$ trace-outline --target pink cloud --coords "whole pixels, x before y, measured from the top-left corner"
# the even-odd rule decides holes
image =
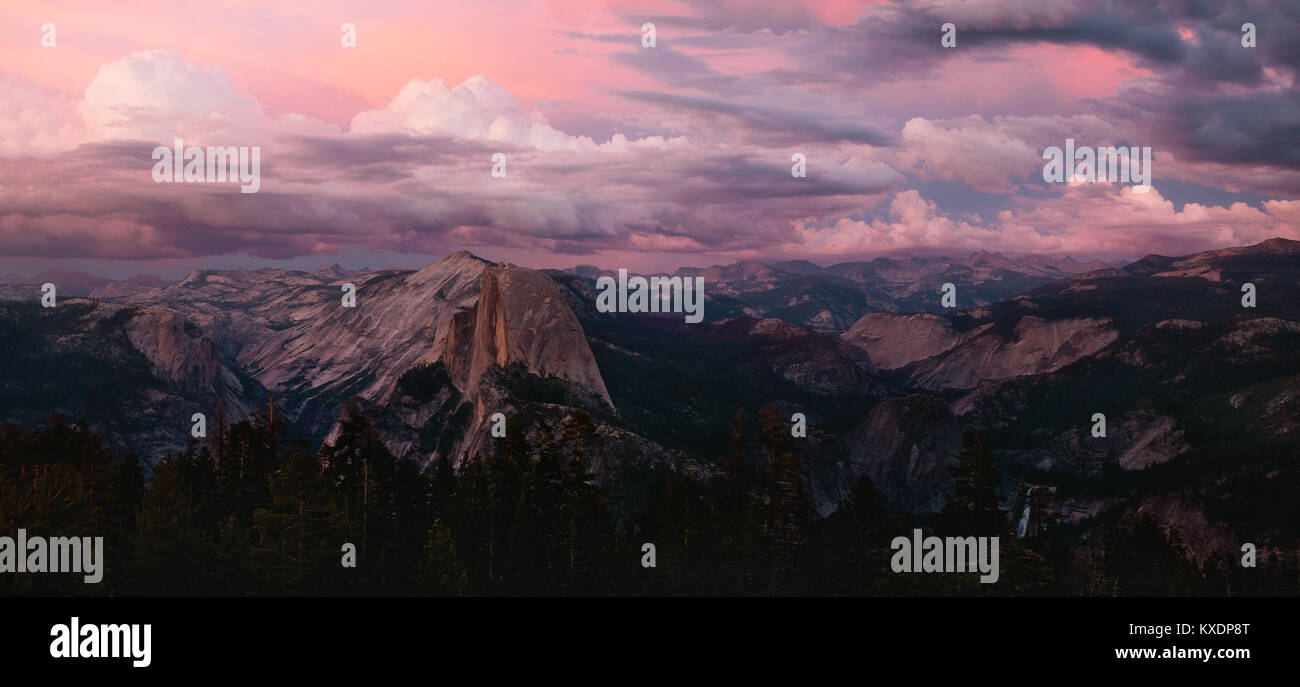
[[[1148,193],[1134,193],[1131,188],[1099,184],[1077,184],[1069,186],[1061,196],[1044,200],[1017,200],[1015,209],[1003,211],[991,223],[950,217],[914,190],[901,191],[889,202],[887,219],[870,221],[840,220],[828,226],[805,225],[799,229],[800,240],[785,249],[802,257],[868,255],[914,252],[994,250],[1012,253],[1031,253],[1123,257],[1152,253],[1175,255],[1197,251],[1256,243],[1273,237],[1300,239],[1300,201],[1279,200],[1266,202],[1262,211],[1240,202],[1226,207],[1188,203],[1180,212],[1153,187]]]
[[[1275,136],[1294,111],[1293,70],[1274,60],[1257,83],[1230,85],[1188,119],[1182,79],[1203,65],[1187,57],[1213,30],[1192,16],[1169,30],[1114,21],[1080,32],[1077,4],[1068,0],[916,3],[724,1],[714,3],[514,0],[502,4],[317,2],[309,13],[290,3],[238,1],[215,7],[143,2],[130,16],[108,4],[75,0],[54,7],[10,2],[0,15],[0,168],[20,183],[0,190],[0,251],[37,258],[60,249],[84,254],[168,258],[234,251],[281,258],[351,246],[434,252],[467,246],[578,255],[714,256],[839,255],[988,248],[1045,252],[1174,252],[1288,234],[1296,224],[1293,195],[1300,182],[1287,142]],[[1157,191],[1142,199],[1112,187],[1046,187],[1034,183],[1045,145],[1061,145],[1067,136],[1087,145],[1150,145],[1156,150],[1155,186],[1172,179],[1241,194],[1257,206],[1189,202],[1179,211]],[[148,149],[180,135],[192,144],[263,145],[263,194],[233,201],[224,187],[157,187],[148,180]],[[959,25],[959,49],[940,49],[934,18],[943,14]],[[652,51],[639,46],[641,18],[657,20],[661,45]],[[488,177],[490,154],[508,153],[509,180]],[[47,19],[58,25],[59,46],[41,49],[38,26]],[[907,183],[956,188],[938,204]],[[1007,211],[984,221],[962,210],[991,202],[981,196]],[[789,176],[794,151],[808,156],[808,178]],[[358,48],[338,44],[345,20],[358,28]],[[1250,55],[1228,66],[1250,75]],[[1181,203],[1188,190],[1165,186]],[[862,219],[883,206],[885,218]]]

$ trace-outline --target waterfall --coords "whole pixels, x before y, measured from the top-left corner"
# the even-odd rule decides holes
[[[1027,498],[1022,517],[1020,520],[1017,531],[1018,538],[1024,538],[1026,534],[1031,512],[1031,500]]]

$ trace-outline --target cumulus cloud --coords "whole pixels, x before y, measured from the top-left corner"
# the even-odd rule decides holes
[[[0,71],[0,155],[8,156],[31,155],[47,155],[72,148],[93,135],[80,121],[76,114],[76,98],[71,95],[42,87],[18,76]]]
[[[23,173],[27,185],[0,189],[1,242],[10,256],[108,256],[107,236],[114,256],[165,258],[231,253],[283,258],[350,245],[428,253],[479,243],[540,246],[569,254],[632,245],[657,250],[758,247],[790,239],[794,220],[848,212],[874,202],[903,183],[904,177],[881,160],[832,148],[809,148],[809,177],[792,178],[790,152],[652,136],[632,140],[617,134],[601,143],[555,129],[540,112],[526,109],[513,94],[482,76],[448,89],[441,81],[411,81],[385,109],[358,114],[348,132],[310,126],[311,120],[290,114],[273,121],[253,99],[233,89],[223,72],[176,64],[170,53],[140,53],[102,70],[83,109],[99,139],[44,161],[0,159],[0,168]],[[156,185],[149,178],[151,147],[139,145],[138,138],[182,136],[201,142],[226,133],[241,109],[249,114],[247,134],[266,138],[261,192],[245,196],[220,184]],[[491,152],[507,151],[509,176],[500,180],[489,175]],[[205,99],[185,101],[187,78],[216,89]],[[110,97],[100,92],[110,84],[123,84],[123,93]],[[88,179],[83,170],[101,170]]]
[[[134,53],[102,65],[81,96],[53,91],[12,75],[0,73],[0,155],[48,155],[73,149],[81,144],[115,140],[135,140],[169,144],[178,137],[192,144],[243,145],[272,144],[277,137],[294,134],[327,134],[338,130],[315,118],[293,113],[276,118],[269,116],[260,103],[237,88],[222,68],[191,64],[172,51],[154,50]]]
[[[632,145],[660,146],[681,141],[668,141],[660,136],[632,142],[620,133],[601,145],[586,136],[571,136],[551,126],[542,112],[527,109],[515,95],[481,74],[449,89],[441,79],[426,80],[415,78],[408,82],[385,108],[360,113],[352,119],[350,131],[355,134],[407,133],[417,135],[443,135],[476,141],[493,141],[547,151],[564,151],[623,150]]]
[[[799,228],[799,240],[784,249],[808,256],[841,256],[915,252],[992,250],[1019,253],[1128,256],[1155,253],[1171,255],[1255,243],[1272,238],[1300,239],[1300,201],[1280,200],[1265,202],[1262,210],[1239,202],[1226,207],[1187,203],[1180,212],[1153,187],[1148,193],[1134,193],[1132,188],[1100,184],[1072,184],[1060,197],[1018,200],[1014,207],[987,221],[950,216],[915,190],[903,190],[890,200],[886,217],[869,221],[844,219],[827,224],[806,223]]]
[[[1300,239],[1300,227],[1294,220],[1300,201],[1273,201],[1264,203],[1262,210],[1240,202],[1221,207],[1187,202],[1180,211],[1154,187],[1148,193],[1134,193],[1131,187],[1114,187],[1103,184],[1073,184],[1062,197],[1041,201],[1025,201],[1013,211],[1003,212],[997,221],[1012,235],[1037,238],[1042,248],[1038,252],[1100,252],[1116,255],[1155,253],[1169,255],[1255,243],[1272,238]]]
[[[86,89],[84,98],[78,105],[78,112],[88,127],[101,139],[133,139],[164,141],[180,136],[197,142],[229,136],[246,138],[270,128],[271,120],[256,101],[239,90],[222,68],[187,63],[172,51],[151,50],[133,54],[102,66]]]
[[[235,252],[283,258],[351,245],[426,253],[479,245],[506,245],[575,254],[594,251],[723,252],[835,255],[982,249],[1127,255],[1148,251],[1179,253],[1295,233],[1300,167],[1292,134],[1299,109],[1293,86],[1300,53],[1284,41],[1266,41],[1254,50],[1238,49],[1242,11],[1260,26],[1295,24],[1296,8],[1242,2],[1223,7],[1167,2],[1144,8],[1120,1],[998,0],[981,4],[948,0],[867,6],[856,21],[747,2],[688,4],[680,17],[659,17],[661,47],[650,53],[638,48],[635,29],[600,43],[616,52],[582,57],[614,74],[594,73],[587,96],[608,110],[573,102],[525,100],[483,75],[452,86],[439,79],[411,79],[378,109],[359,112],[345,128],[263,106],[220,67],[195,64],[168,50],[140,52],[104,64],[81,95],[44,89],[0,73],[0,175],[11,182],[0,187],[0,254],[178,258]],[[1036,180],[1043,148],[1069,137],[1084,145],[1150,145],[1155,151],[1155,188],[1145,196],[1108,185],[1044,186]],[[263,145],[262,192],[241,196],[231,185],[153,185],[148,147],[177,137],[199,145]],[[1198,191],[1170,184],[1160,194],[1161,182],[1172,179],[1242,193],[1250,203],[1194,202]],[[1079,72],[1110,70],[1085,92],[1068,90],[1076,79],[1061,66],[1081,55],[1097,57]],[[938,47],[941,21],[959,24],[958,50]],[[508,153],[508,179],[488,175],[494,152]],[[808,177],[790,177],[791,153],[808,154]]]
[[[967,117],[944,120],[910,119],[902,129],[903,145],[897,153],[901,167],[915,173],[923,179],[941,179],[961,182],[981,192],[995,194],[1010,194],[1024,191],[1027,185],[1037,185],[1044,162],[1042,152],[1049,146],[1063,147],[1067,139],[1074,139],[1078,146],[1134,145],[1140,143],[1124,140],[1122,131],[1105,120],[1092,115],[1056,116],[995,116],[988,120],[976,114]]]
[[[940,178],[961,181],[978,190],[989,193],[1011,193],[1018,189],[1022,180],[1041,164],[1039,151],[1019,137],[975,115],[957,120],[931,122],[923,118],[913,118],[904,125],[902,134],[904,146],[900,156],[904,163],[923,178]]]

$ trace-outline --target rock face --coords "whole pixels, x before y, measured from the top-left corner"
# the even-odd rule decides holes
[[[1019,320],[1010,334],[1003,334],[992,328],[966,340],[938,357],[917,363],[909,378],[919,387],[931,389],[953,388],[964,389],[973,388],[983,381],[1050,372],[1103,349],[1118,338],[1118,333],[1104,320],[1074,318],[1050,321],[1027,315]]]
[[[961,430],[950,407],[940,398],[924,395],[890,398],[877,405],[847,439],[852,476],[868,475],[877,489],[884,495],[888,507],[893,511],[917,514],[938,512],[953,481],[949,471],[962,447]]]
[[[218,346],[204,335],[200,328],[175,312],[159,308],[147,308],[133,314],[124,324],[124,330],[131,345],[150,362],[154,376],[185,391],[196,392],[215,387],[240,386],[236,376],[223,366]]]
[[[1132,336],[1144,327],[1167,321],[1168,327],[1184,327],[1240,314],[1240,285],[1245,282],[1268,284],[1272,299],[1246,314],[1262,316],[1257,327],[1287,330],[1300,316],[1300,307],[1294,301],[1296,267],[1300,264],[1300,242],[1275,239],[1255,245],[1207,252],[1176,258],[1151,255],[1121,268],[1102,269],[1064,278],[989,306],[934,314],[868,313],[843,334],[844,340],[865,350],[879,369],[897,370],[907,384],[926,390],[971,389],[984,382],[1050,372],[1102,351],[1119,339]],[[1238,336],[1254,337],[1253,330]]]
[[[456,313],[440,348],[422,362],[441,361],[449,372],[450,380],[472,407],[464,437],[452,450],[454,460],[490,453],[488,426],[492,413],[507,413],[516,408],[516,398],[495,383],[494,370],[511,368],[544,379],[560,380],[576,388],[582,404],[614,409],[582,329],[554,281],[537,272],[512,266],[490,267],[482,272],[477,300],[471,308]]]
[[[445,342],[443,354],[455,384],[473,394],[481,378],[490,366],[506,367],[521,362],[529,372],[540,377],[555,377],[569,381],[609,403],[609,396],[586,341],[582,328],[552,280],[537,272],[516,267],[486,269],[482,275],[478,299],[472,310],[459,312]]]
[[[205,411],[212,418],[220,405],[231,419],[242,419],[272,400],[299,436],[328,437],[347,402],[361,402],[383,416],[382,434],[398,453],[425,463],[441,454],[458,458],[474,444],[465,440],[491,412],[510,409],[512,389],[489,388],[481,379],[505,379],[520,385],[519,374],[562,386],[573,402],[612,412],[611,402],[580,325],[552,280],[529,269],[496,265],[462,251],[415,271],[348,271],[335,265],[307,273],[270,268],[244,272],[197,269],[181,281],[130,280],[99,285],[99,301],[60,300],[60,307],[37,320],[48,321],[53,339],[43,349],[78,349],[91,333],[108,337],[109,353],[132,371],[120,373],[140,392],[173,399],[166,422],[155,422],[156,411],[135,411],[162,428],[154,432],[182,438],[168,442],[153,436],[124,444],[143,448],[148,463],[182,444],[188,412]],[[47,410],[94,416],[94,399],[73,400]],[[34,309],[40,292],[17,285],[18,311]],[[343,284],[356,286],[356,307],[342,307]],[[34,403],[28,402],[22,423],[41,422]],[[111,430],[130,436],[132,423],[119,422]],[[440,388],[447,387],[429,398],[419,398],[421,388]],[[404,394],[397,383],[410,373],[412,387]],[[441,366],[443,381],[427,380],[434,366]],[[67,353],[93,359],[90,351]],[[494,372],[509,367],[510,376]]]
[[[1149,411],[1135,410],[1107,418],[1106,437],[1091,436],[1091,425],[1085,423],[1053,437],[1040,447],[1019,452],[1014,460],[1024,467],[1040,473],[1055,472],[1098,477],[1108,463],[1123,471],[1134,471],[1165,463],[1185,453],[1189,448],[1182,430],[1173,418]]]
[[[69,297],[50,309],[41,308],[33,301],[0,304],[0,424],[40,425],[56,412],[87,423],[90,430],[104,434],[110,443],[138,454],[147,472],[168,453],[181,450],[190,436],[192,414],[205,413],[210,427],[219,410],[235,417],[245,416],[267,400],[267,392],[255,381],[230,368],[217,346],[196,324],[179,313],[160,307],[141,308]]]
[[[842,335],[845,341],[864,350],[877,367],[884,369],[897,369],[917,361],[932,357],[950,350],[966,340],[978,335],[983,329],[961,332],[957,331],[949,318],[923,313],[900,313],[879,312],[866,314]]]
[[[871,313],[860,320],[843,336],[846,341],[863,348],[881,368],[906,368],[907,381],[918,387],[928,389],[967,389],[977,387],[981,382],[1052,371],[1101,350],[1118,338],[1119,334],[1106,319],[1070,318],[1051,320],[1032,315],[1021,316],[1010,331],[1001,330],[994,322],[977,323],[973,328],[958,330],[948,318],[925,314]]]
[[[197,271],[168,287],[128,291],[122,299],[140,310],[126,328],[133,344],[147,356],[160,379],[185,389],[239,382],[223,363],[242,371],[271,393],[298,433],[316,437],[329,437],[345,405],[356,400],[377,411],[391,405],[380,430],[396,452],[423,463],[447,455],[457,459],[480,445],[463,438],[476,434],[490,413],[511,408],[481,381],[493,369],[519,366],[523,373],[572,387],[585,403],[612,410],[608,394],[580,325],[552,280],[533,270],[491,263],[461,251],[416,271],[348,271],[334,266],[309,273],[269,269],[250,271]],[[416,398],[397,389],[399,380],[411,372],[416,379],[437,364],[447,385],[438,398]],[[356,307],[342,307],[343,285],[350,283],[356,287]]]
[[[294,305],[252,309],[269,333],[238,350],[238,362],[265,386],[283,393],[286,408],[309,433],[318,435],[335,423],[340,406],[354,396],[376,401],[389,392],[399,376],[415,365],[438,360],[457,314],[475,304],[482,275],[490,264],[466,253],[456,253],[415,272],[379,272],[356,275],[345,282],[356,284],[358,306],[349,309],[341,306],[343,280],[312,277],[312,283],[292,288]]]
[[[862,350],[845,344],[832,335],[776,319],[751,320],[746,317],[717,323],[714,327],[714,334],[721,340],[743,339],[755,347],[751,362],[761,363],[780,378],[808,392],[827,395],[873,394],[879,391],[880,384],[869,356]]]

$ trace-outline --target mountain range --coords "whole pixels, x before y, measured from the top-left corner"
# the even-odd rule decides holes
[[[1275,239],[1251,246],[1173,257],[1151,255],[1127,264],[976,253],[966,258],[887,258],[822,267],[808,262],[743,263],[675,271],[705,279],[705,322],[689,325],[676,316],[598,312],[594,279],[611,271],[592,267],[538,271],[457,252],[418,270],[196,270],[181,280],[101,280],[82,274],[0,279],[0,422],[31,426],[58,412],[80,419],[151,466],[187,443],[192,413],[236,420],[272,407],[297,434],[317,443],[332,441],[347,407],[363,409],[394,453],[425,468],[493,451],[492,415],[502,412],[514,432],[586,412],[597,429],[591,464],[619,512],[634,509],[651,477],[667,470],[709,478],[727,454],[733,427],[774,411],[783,421],[803,412],[810,431],[795,443],[817,511],[831,514],[862,475],[870,476],[891,511],[923,517],[941,507],[964,433],[986,430],[1004,473],[1004,503],[1033,527],[1081,534],[1109,520],[1147,511],[1181,534],[1191,555],[1201,559],[1245,539],[1260,544],[1295,540],[1297,518],[1282,518],[1300,475],[1300,242]],[[39,282],[60,285],[58,307],[41,308]],[[1256,307],[1242,307],[1243,283],[1256,287]],[[957,307],[942,306],[944,283],[956,286]],[[344,284],[356,286],[356,307],[343,307]],[[1106,417],[1105,437],[1093,436],[1095,412]]]
[[[726,316],[772,317],[822,330],[845,331],[867,312],[939,312],[943,307],[934,296],[945,282],[953,284],[969,305],[985,305],[1065,277],[1111,266],[1096,259],[1085,263],[1067,257],[1061,258],[1033,254],[1013,259],[996,252],[978,251],[964,258],[930,257],[878,258],[874,260],[837,263],[825,268],[809,261],[743,262],[704,268],[684,267],[673,272],[671,276],[702,277],[710,286],[710,295]],[[564,272],[593,279],[602,276],[616,276],[615,271],[580,265]]]

